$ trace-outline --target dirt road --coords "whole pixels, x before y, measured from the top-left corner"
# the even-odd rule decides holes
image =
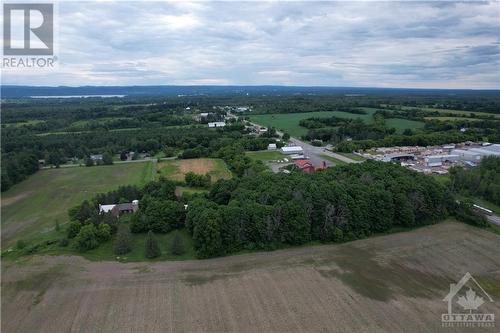
[[[198,261],[143,263],[90,262],[78,257],[38,257],[18,262],[2,262],[2,332],[309,332],[451,332],[441,328],[441,315],[448,309],[443,299],[449,291],[450,282],[456,283],[468,270],[494,299],[500,299],[500,254],[498,247],[500,236],[459,223],[444,223],[412,231],[342,244],[300,248]],[[487,302],[480,308],[500,316],[500,304]],[[451,331],[470,332],[470,327]]]

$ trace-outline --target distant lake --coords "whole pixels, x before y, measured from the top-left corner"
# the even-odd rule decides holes
[[[55,98],[59,99],[64,98],[121,98],[127,96],[125,95],[66,95],[64,96],[30,96],[30,98]]]

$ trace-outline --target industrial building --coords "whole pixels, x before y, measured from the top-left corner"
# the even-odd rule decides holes
[[[225,122],[209,122],[208,125],[209,128],[211,128],[224,127],[226,125]]]
[[[425,157],[425,162],[429,167],[433,167],[440,166],[444,163],[446,162],[453,163],[458,161],[459,159],[459,155],[453,154],[449,154],[445,155],[430,155]]]
[[[284,154],[290,155],[293,154],[297,154],[302,155],[303,153],[303,148],[299,146],[286,146],[281,148],[281,152]]]

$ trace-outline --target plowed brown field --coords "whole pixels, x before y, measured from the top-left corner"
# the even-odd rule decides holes
[[[2,266],[2,332],[300,332],[430,332],[442,330],[440,320],[447,307],[442,300],[449,291],[449,283],[458,281],[468,270],[497,302],[482,305],[500,319],[500,236],[458,223],[443,223],[413,231],[357,241],[340,245],[327,245],[196,261],[123,264],[112,262],[90,262],[78,257],[34,257],[16,263],[5,261]],[[462,328],[463,332],[472,332],[471,328]]]

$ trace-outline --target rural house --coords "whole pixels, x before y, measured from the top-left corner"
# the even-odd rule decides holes
[[[99,204],[99,213],[101,214],[111,212],[114,216],[118,217],[120,215],[124,213],[130,213],[135,212],[138,210],[139,206],[139,202],[138,200],[134,200],[130,203],[114,204],[103,205]]]

